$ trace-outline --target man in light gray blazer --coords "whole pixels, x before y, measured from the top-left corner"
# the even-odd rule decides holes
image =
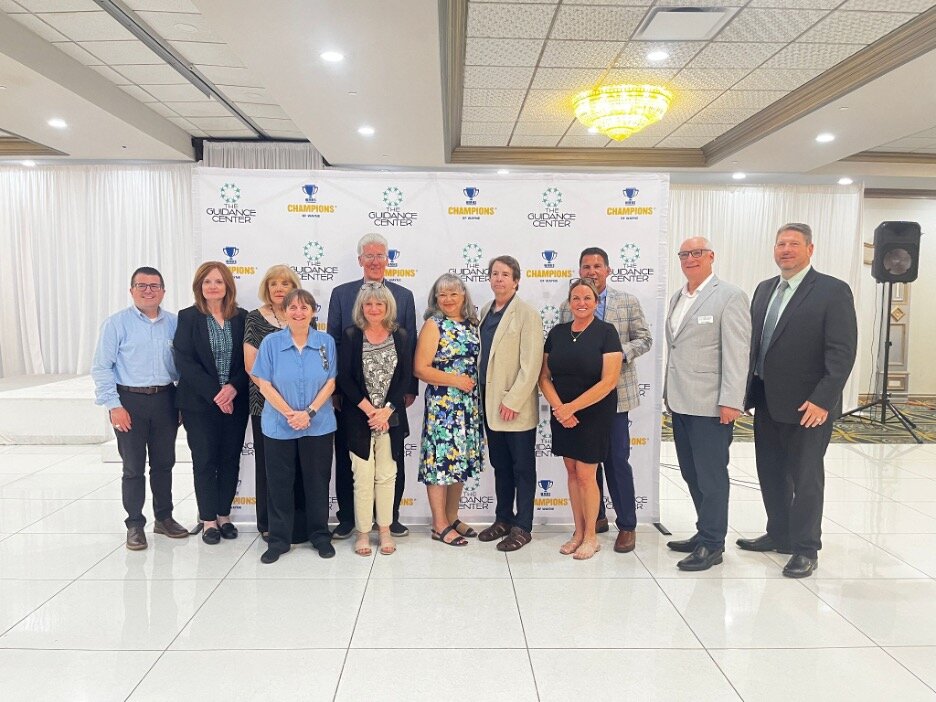
[[[668,351],[663,399],[672,415],[674,439],[681,472],[688,486],[697,514],[697,532],[691,539],[667,542],[669,549],[690,554],[676,564],[681,570],[700,571],[721,563],[727,529],[729,490],[728,460],[734,420],[742,413],[748,372],[751,322],[747,295],[737,287],[718,279],[712,271],[715,254],[709,241],[701,236],[683,241],[677,254],[687,283],[670,300],[665,328]]]

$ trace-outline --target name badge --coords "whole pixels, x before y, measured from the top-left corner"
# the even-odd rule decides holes
[[[714,317],[710,315],[706,316],[699,316],[697,320],[697,324],[710,324],[714,323]]]

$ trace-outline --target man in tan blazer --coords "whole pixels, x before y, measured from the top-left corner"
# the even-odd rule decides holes
[[[499,551],[515,551],[531,541],[536,479],[535,450],[535,432],[539,417],[537,383],[543,356],[543,326],[539,312],[516,296],[520,277],[519,263],[513,257],[505,255],[490,260],[488,272],[494,299],[481,309],[479,373],[490,461],[495,471],[496,521],[478,535],[479,540],[486,542],[501,539],[497,546]]]

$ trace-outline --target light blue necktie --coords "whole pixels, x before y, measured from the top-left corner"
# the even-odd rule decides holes
[[[766,353],[769,346],[780,315],[780,310],[785,292],[789,288],[789,284],[786,280],[782,280],[777,288],[775,296],[767,314],[764,324],[757,362],[755,368],[755,372],[759,377],[763,378],[763,369]]]

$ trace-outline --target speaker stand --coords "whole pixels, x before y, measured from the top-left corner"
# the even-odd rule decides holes
[[[873,413],[869,412],[868,416],[860,416],[861,419],[866,419],[887,427],[887,415],[888,409],[918,444],[924,443],[916,431],[917,427],[906,415],[891,402],[888,382],[889,376],[889,358],[891,343],[891,314],[893,281],[888,281],[886,309],[885,307],[882,311],[886,318],[886,328],[883,367],[883,379],[881,394],[876,400],[858,407],[842,414],[840,418],[856,415],[867,410],[880,407],[880,419],[876,418]]]

